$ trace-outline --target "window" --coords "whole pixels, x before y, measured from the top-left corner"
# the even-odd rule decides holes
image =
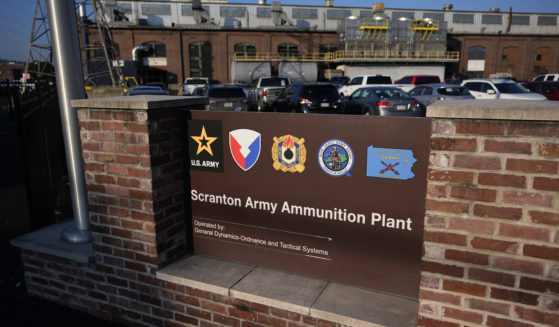
[[[414,13],[412,12],[393,12],[392,15],[392,19],[395,20],[399,19],[400,18],[406,18],[410,20],[413,20],[414,18]]]
[[[512,15],[511,22],[512,25],[529,25],[530,23],[530,16],[522,15]]]
[[[327,19],[341,20],[349,16],[351,16],[351,10],[340,10],[328,9],[327,12]]]
[[[537,25],[557,25],[557,16],[538,16]]]
[[[146,53],[148,58],[149,57],[166,57],[166,45],[162,43],[160,43],[153,41],[149,41],[151,42],[146,42],[141,45],[148,47],[148,51]]]
[[[211,44],[207,42],[198,42],[189,44],[189,58],[190,76],[195,77],[203,77],[212,78],[212,53]]]
[[[412,81],[413,77],[409,76],[410,77],[405,77],[401,79],[400,79],[398,83],[401,84],[412,84]]]
[[[317,19],[318,17],[317,10],[315,9],[309,9],[293,8],[292,11],[292,18],[297,19]]]
[[[485,24],[502,24],[502,15],[487,14],[483,14],[485,15],[482,15],[482,23]]]
[[[373,16],[373,12],[369,10],[361,10],[360,13],[359,17],[362,18],[371,18]]]
[[[125,14],[132,14],[132,4],[127,4],[119,3],[117,6],[118,10],[124,13]]]
[[[474,47],[470,47],[468,51],[468,59],[473,60],[484,60],[485,58],[485,48],[481,46],[472,46]]]
[[[223,17],[245,17],[246,11],[247,13],[247,8],[245,7],[240,7],[224,6],[220,6],[220,16]]]
[[[280,56],[295,56],[299,55],[298,47],[296,45],[289,43],[283,43],[278,45],[277,50]]]
[[[361,85],[363,80],[363,77],[357,77],[353,78],[350,82],[349,85]]]
[[[535,60],[537,61],[541,61],[542,59],[542,54],[538,53],[537,55],[536,53],[536,57]]]
[[[507,55],[502,55],[502,61],[505,62],[509,60],[509,56]]]
[[[256,53],[256,48],[254,44],[248,43],[238,43],[234,45],[234,52],[245,53]]]
[[[171,15],[171,9],[170,5],[162,4],[142,4],[141,6],[142,14],[147,16],[150,15]]]
[[[474,21],[474,15],[472,14],[465,14],[455,13],[453,16],[453,22],[456,23],[467,23],[472,24]]]
[[[193,14],[192,6],[190,5],[181,5],[181,15],[184,16],[192,16]],[[202,8],[205,12],[209,13],[209,6],[202,6]]]
[[[257,7],[257,17],[260,18],[271,18],[271,8],[261,7]]]
[[[429,19],[436,20],[440,22],[443,22],[444,20],[444,14],[442,13],[424,13],[423,15],[423,19]]]

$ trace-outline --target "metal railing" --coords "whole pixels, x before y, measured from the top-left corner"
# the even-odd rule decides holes
[[[350,51],[340,50],[340,51],[324,53],[312,53],[286,56],[276,53],[248,52],[236,52],[233,57],[235,62],[326,62],[337,63],[358,61],[359,62],[455,62],[459,61],[459,51],[433,52],[404,51],[396,52],[372,51]]]

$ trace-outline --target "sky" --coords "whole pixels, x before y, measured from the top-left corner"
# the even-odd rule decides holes
[[[374,2],[384,2],[386,8],[417,9],[432,9],[441,10],[443,5],[449,3],[454,5],[453,10],[487,11],[491,8],[498,8],[502,11],[508,11],[510,7],[516,12],[551,13],[559,13],[559,0],[440,0],[388,0],[384,1],[376,0],[334,0],[334,7],[345,7],[345,6],[370,8]],[[36,0],[0,0],[0,59],[5,59],[19,61],[25,61],[27,54],[33,20],[33,16]],[[320,6],[324,5],[324,0],[305,0],[303,5]],[[258,0],[229,0],[230,3],[246,3],[255,4]],[[281,0],[281,4],[302,4],[302,0]],[[272,0],[267,0],[267,4],[271,6]]]

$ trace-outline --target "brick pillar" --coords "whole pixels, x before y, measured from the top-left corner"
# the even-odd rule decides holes
[[[428,178],[419,320],[419,325],[452,327],[469,326],[515,326],[520,327],[559,326],[559,111],[551,106],[549,117],[538,119],[540,113],[529,105],[510,102],[499,110],[492,106],[475,111],[471,105],[455,108],[456,104],[447,104],[431,112],[432,122],[431,159]],[[486,119],[470,119],[461,117],[477,115]]]
[[[187,111],[160,101],[157,109],[134,109],[132,105],[125,109],[113,108],[114,103],[108,100],[103,101],[85,102],[88,107],[79,108],[79,116],[92,232],[96,263],[105,266],[110,270],[123,269],[137,273],[139,277],[153,278],[156,268],[184,253],[186,249],[185,210],[185,173],[181,134],[185,122],[182,116]],[[122,107],[129,102],[119,102]]]

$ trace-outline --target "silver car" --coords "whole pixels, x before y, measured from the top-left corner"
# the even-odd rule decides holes
[[[346,114],[357,114],[381,116],[400,116],[425,117],[425,106],[420,103],[415,99],[411,97],[401,89],[393,87],[365,87],[358,89],[352,93],[350,97],[346,98],[343,102],[343,107],[342,112]]]
[[[475,97],[463,86],[452,84],[425,84],[416,87],[409,92],[410,96],[416,99],[424,105],[427,106],[438,100],[464,100],[475,99]]]

